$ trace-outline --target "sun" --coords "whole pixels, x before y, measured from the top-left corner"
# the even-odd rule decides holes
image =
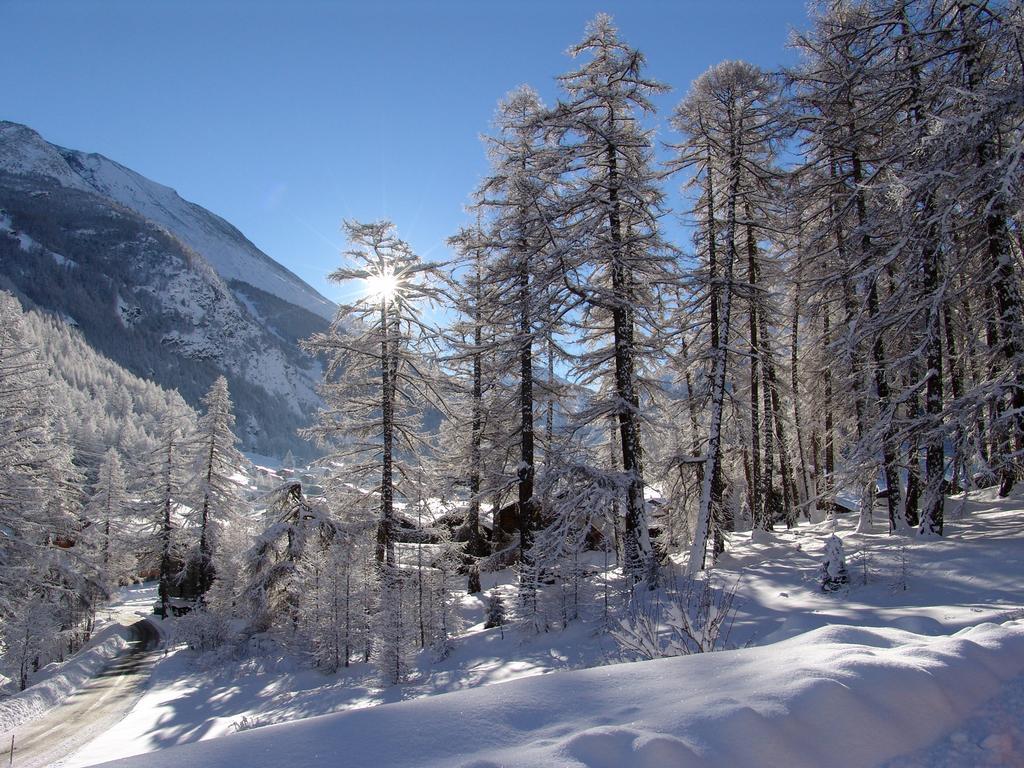
[[[398,289],[399,285],[398,279],[390,268],[386,268],[381,271],[365,278],[368,296],[376,301],[385,302],[390,302],[394,297]]]

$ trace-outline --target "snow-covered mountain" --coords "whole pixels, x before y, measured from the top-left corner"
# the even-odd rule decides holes
[[[314,389],[322,374],[319,363],[298,349],[298,340],[325,328],[335,306],[257,248],[230,224],[173,192],[99,155],[87,155],[52,145],[26,126],[0,121],[0,285],[17,293],[24,303],[46,309],[78,326],[91,345],[135,374],[176,389],[194,406],[218,373],[227,375],[238,414],[238,431],[246,449],[279,456],[287,450],[309,453],[294,431],[309,422],[320,401]]]
[[[33,130],[21,124],[0,121],[0,168],[12,173],[41,175],[55,180],[63,186],[99,194],[139,214],[146,219],[160,225],[205,259],[225,281],[243,282],[329,320],[333,319],[336,306],[297,276],[261,251],[230,223],[198,205],[182,199],[173,189],[150,180],[102,155],[67,149],[48,143]]]

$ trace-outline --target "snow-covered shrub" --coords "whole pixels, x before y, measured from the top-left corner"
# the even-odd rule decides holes
[[[851,565],[850,572],[859,572],[860,582],[865,585],[868,584],[873,575],[871,559],[868,550],[863,547],[860,551],[851,556]]]
[[[895,576],[895,580],[891,586],[893,591],[906,591],[909,587],[909,582],[910,572],[907,547],[905,543],[901,543],[897,550],[897,559]]]
[[[271,724],[271,721],[255,716],[243,715],[240,719],[231,723],[231,728],[237,733],[262,727]]]
[[[821,564],[820,571],[821,589],[826,592],[834,592],[849,584],[849,578],[842,541],[834,534],[826,541],[824,558]]]
[[[444,538],[433,564],[433,573],[430,578],[432,598],[430,602],[432,619],[430,644],[436,660],[446,659],[452,648],[452,637],[459,634],[465,627],[458,610],[458,602],[453,593],[451,581],[458,575],[461,547],[456,543]]]
[[[632,658],[649,659],[709,652],[723,649],[727,643],[735,615],[735,597],[738,581],[730,586],[713,584],[713,577],[686,577],[669,592],[638,590],[634,595],[627,614],[611,632],[623,654]]]
[[[203,610],[195,610],[178,619],[175,629],[175,639],[186,644],[189,649],[201,652],[208,652],[222,647],[234,638],[234,633],[229,619],[219,613]]]
[[[387,685],[399,684],[408,681],[414,666],[414,655],[419,646],[415,623],[415,605],[412,601],[405,577],[394,567],[386,567],[381,579],[379,604],[374,615],[371,659],[379,672],[382,680]]]
[[[484,628],[487,629],[497,627],[503,627],[507,621],[505,604],[501,595],[495,587],[488,595],[486,609]]]

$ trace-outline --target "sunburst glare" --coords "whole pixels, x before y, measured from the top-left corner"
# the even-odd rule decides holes
[[[398,288],[398,280],[393,271],[389,268],[385,268],[381,271],[366,278],[365,277],[367,295],[375,301],[383,302],[387,302],[393,299]]]

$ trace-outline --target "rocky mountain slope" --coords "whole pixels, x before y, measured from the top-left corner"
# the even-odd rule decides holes
[[[314,389],[322,374],[318,363],[298,349],[298,340],[326,327],[335,306],[257,248],[227,222],[109,159],[55,147],[26,126],[0,121],[0,286],[16,292],[24,302],[50,311],[77,325],[92,346],[136,374],[177,390],[194,405],[219,373],[227,375],[238,414],[238,431],[245,449],[278,456],[288,450],[308,454],[310,447],[294,435],[297,428],[309,422],[320,401]]]

